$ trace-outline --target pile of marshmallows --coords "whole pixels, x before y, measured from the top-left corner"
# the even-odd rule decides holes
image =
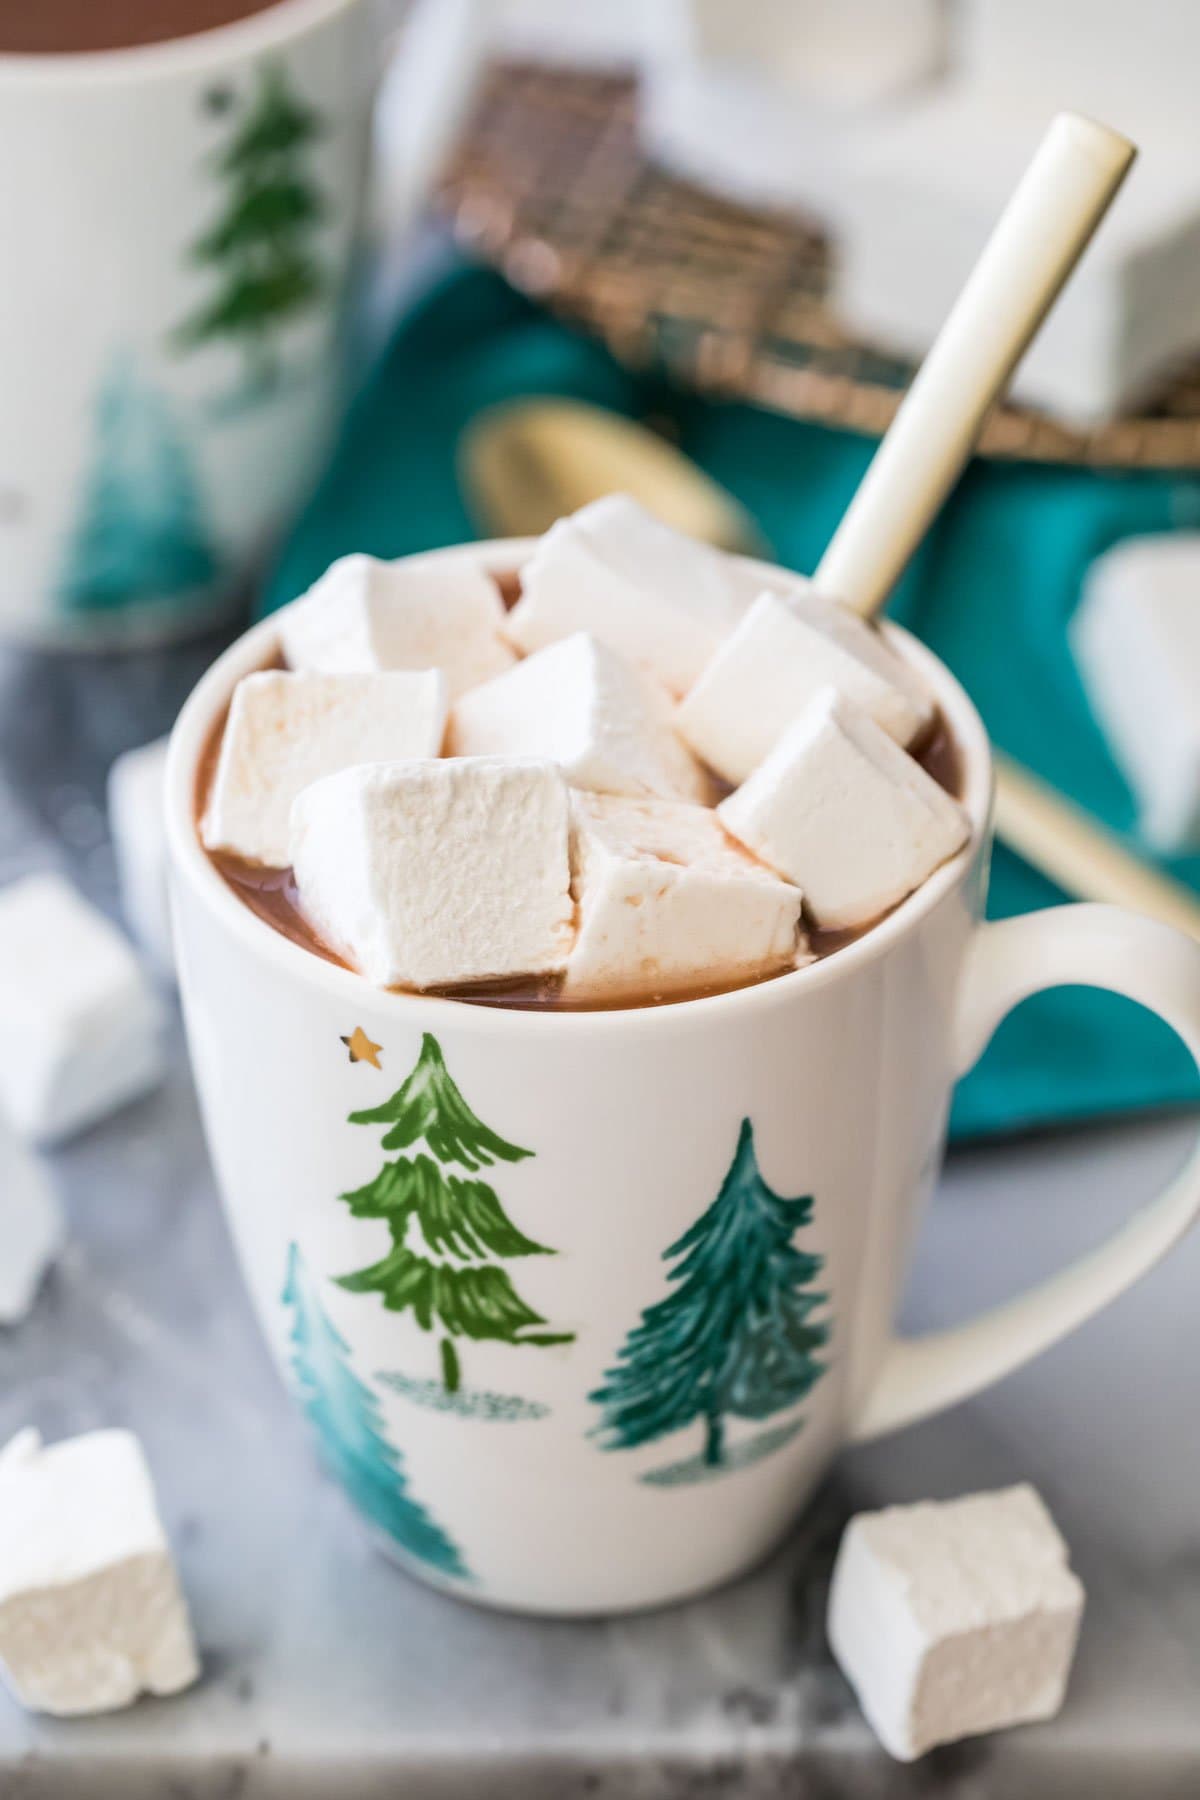
[[[423,989],[554,974],[577,997],[739,982],[780,971],[808,959],[801,909],[819,929],[864,927],[900,901],[968,840],[964,811],[905,750],[931,726],[932,702],[908,668],[867,625],[783,574],[769,590],[761,570],[674,532],[623,496],[610,496],[552,527],[520,571],[522,598],[507,616],[491,577],[465,560],[344,558],[279,619],[285,669],[246,676],[234,693],[201,834],[207,849],[294,872],[302,910],[320,938],[374,984]]]

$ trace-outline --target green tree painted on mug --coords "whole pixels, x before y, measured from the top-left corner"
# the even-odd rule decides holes
[[[218,570],[205,515],[204,501],[192,454],[166,397],[140,373],[132,355],[122,351],[112,358],[97,396],[91,456],[59,583],[59,601],[72,612],[107,611],[140,600],[158,600],[191,593],[214,580]]]
[[[349,1363],[347,1345],[321,1305],[314,1281],[296,1245],[291,1245],[283,1302],[293,1309],[292,1366],[302,1408],[315,1432],[323,1459],[363,1514],[392,1538],[404,1551],[448,1576],[465,1577],[469,1574],[457,1546],[409,1492],[402,1456],[386,1439],[379,1402],[370,1388],[355,1375]]]
[[[217,291],[176,330],[176,343],[186,349],[211,340],[229,339],[244,347],[252,388],[267,389],[278,381],[280,370],[272,341],[279,326],[310,309],[325,294],[326,273],[311,249],[312,237],[325,216],[325,201],[307,166],[308,152],[323,128],[318,114],[290,88],[283,66],[269,61],[257,69],[257,90],[237,118],[232,137],[215,159],[215,168],[226,184],[227,200],[220,217],[190,246],[191,261],[216,273]]]
[[[817,1354],[828,1340],[829,1325],[812,1317],[828,1299],[814,1288],[824,1258],[794,1247],[795,1233],[812,1222],[813,1198],[785,1199],[769,1189],[757,1166],[751,1122],[742,1122],[734,1158],[714,1202],[662,1256],[675,1264],[668,1276],[674,1291],[645,1310],[592,1399],[604,1410],[597,1432],[608,1449],[634,1448],[702,1420],[706,1429],[702,1463],[711,1469],[725,1463],[725,1417],[762,1420],[804,1398],[825,1369]]]
[[[574,1333],[548,1330],[546,1320],[521,1299],[499,1261],[555,1253],[521,1233],[508,1218],[494,1189],[473,1172],[497,1162],[514,1163],[533,1154],[502,1139],[475,1116],[447,1071],[440,1047],[432,1035],[424,1034],[419,1059],[401,1088],[382,1106],[350,1114],[350,1123],[389,1126],[381,1142],[385,1150],[415,1152],[386,1163],[366,1186],[340,1196],[356,1218],[383,1220],[391,1233],[392,1248],[382,1259],[339,1280],[352,1293],[377,1293],[390,1311],[411,1313],[422,1330],[443,1332],[440,1354],[444,1386],[452,1393],[460,1387],[461,1371],[455,1339],[494,1340],[514,1345],[545,1346],[573,1341]]]

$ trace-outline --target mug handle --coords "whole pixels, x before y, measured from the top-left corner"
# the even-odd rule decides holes
[[[1176,1244],[1200,1214],[1200,1146],[1179,1176],[1105,1243],[1030,1291],[960,1326],[911,1337],[895,1337],[850,1438],[857,1443],[920,1420],[994,1383],[1071,1332],[1145,1274]],[[1079,904],[1062,906],[980,927],[968,955],[956,1031],[957,1073],[961,1075],[977,1061],[1003,1016],[1036,991],[1063,985],[1087,985],[1125,995],[1158,1014],[1178,1033],[1200,1066],[1200,943],[1161,923],[1107,905]]]

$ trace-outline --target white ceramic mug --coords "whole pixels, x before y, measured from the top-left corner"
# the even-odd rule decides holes
[[[605,1613],[671,1601],[732,1577],[773,1547],[842,1445],[920,1418],[994,1381],[1083,1321],[1144,1272],[1185,1232],[1200,1208],[1200,1162],[1101,1249],[1022,1298],[963,1327],[910,1341],[891,1330],[914,1234],[941,1162],[950,1091],[1007,1010],[1036,989],[1078,982],[1124,993],[1162,1014],[1200,1057],[1200,946],[1160,925],[1101,906],[1066,906],[1001,924],[980,924],[989,839],[990,756],[980,718],[944,666],[899,629],[887,635],[935,692],[962,751],[972,843],[884,921],[826,961],[744,990],[655,1008],[589,1013],[515,1011],[376,989],[271,931],[233,895],[199,848],[193,816],[198,760],[237,680],[273,654],[276,628],[270,619],[242,638],[206,675],[181,713],[170,747],[167,802],[177,953],[195,1071],[218,1177],[247,1283],[274,1355],[313,1425],[323,1457],[389,1549],[419,1574],[486,1603],[554,1613]],[[505,543],[438,554],[498,570],[517,567],[530,545]]]
[[[143,47],[90,53],[0,57],[0,237],[6,257],[0,340],[0,625],[4,636],[74,644],[140,641],[191,630],[224,607],[310,484],[333,417],[338,384],[338,332],[361,213],[377,31],[369,0],[286,0],[224,28]]]

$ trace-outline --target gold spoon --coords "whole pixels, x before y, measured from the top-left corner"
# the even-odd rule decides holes
[[[675,447],[639,423],[583,402],[558,399],[519,400],[491,408],[476,417],[461,436],[458,458],[459,481],[471,510],[486,536],[539,536],[559,518],[612,491],[634,494],[647,509],[676,530],[727,550],[768,557],[771,552],[748,514],[731,495]]]

